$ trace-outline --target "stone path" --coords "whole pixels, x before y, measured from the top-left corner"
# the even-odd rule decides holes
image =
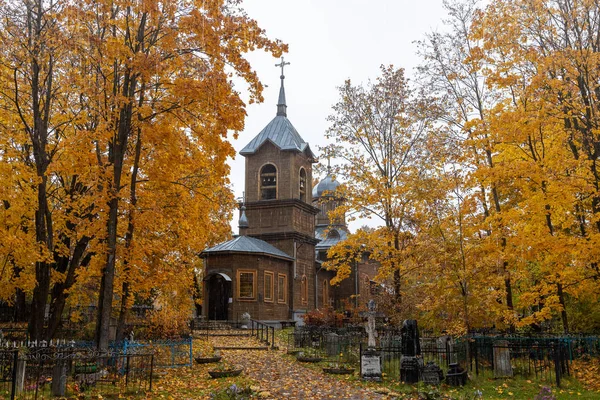
[[[364,399],[383,399],[387,397],[364,388],[351,381],[336,378],[310,368],[285,355],[285,349],[276,351],[252,350],[225,350],[221,352],[225,360],[244,367],[244,374],[257,381],[260,388],[261,397],[267,399],[281,399],[285,398],[302,400],[317,399],[359,400]],[[260,346],[259,342],[252,338],[230,337],[211,338],[214,346]]]

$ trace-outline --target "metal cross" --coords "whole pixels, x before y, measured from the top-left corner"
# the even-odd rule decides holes
[[[290,65],[290,62],[286,62],[285,63],[284,58],[282,55],[281,59],[281,63],[274,65],[277,67],[281,67],[281,76],[284,76],[284,66],[286,65]]]

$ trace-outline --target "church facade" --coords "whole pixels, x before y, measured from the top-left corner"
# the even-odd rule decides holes
[[[336,289],[343,296],[347,295],[343,285],[332,290],[329,283],[334,273],[321,268],[327,249],[336,242],[344,239],[348,231],[344,220],[331,225],[326,212],[337,203],[333,197],[322,200],[322,196],[329,196],[338,183],[329,175],[312,190],[312,165],[317,161],[308,143],[304,141],[287,117],[283,68],[276,117],[239,152],[245,159],[245,200],[240,210],[238,236],[202,252],[205,267],[203,316],[209,320],[239,320],[244,313],[248,313],[255,319],[265,321],[301,320],[301,316],[312,309],[336,305]],[[350,292],[358,293],[357,285],[349,284]]]

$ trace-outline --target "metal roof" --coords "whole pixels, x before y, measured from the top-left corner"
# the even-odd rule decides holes
[[[335,191],[340,184],[337,180],[334,179],[332,175],[329,174],[315,186],[312,193],[313,198],[317,198],[321,196],[326,191],[328,196],[333,196]]]
[[[304,141],[288,119],[287,116],[287,109],[284,85],[283,67],[290,63],[285,63],[282,57],[281,64],[276,64],[282,68],[281,83],[278,100],[276,117],[255,137],[239,152],[243,156],[254,154],[265,142],[269,141],[281,150],[287,151],[306,152],[308,156],[312,159],[316,158],[310,149],[308,143]]]
[[[240,154],[244,156],[254,154],[265,142],[269,141],[281,150],[286,151],[306,152],[310,158],[315,158],[307,142],[304,141],[286,116],[281,115],[277,115],[267,126],[240,151]]]
[[[328,226],[318,226],[315,230],[315,237],[321,240],[315,247],[316,250],[323,250],[328,249],[334,245],[346,239],[348,234],[346,230],[342,229],[338,229]],[[331,235],[334,230],[340,236]]]
[[[230,240],[203,251],[202,254],[229,253],[255,253],[262,254],[278,258],[282,258],[288,260],[293,260],[293,257],[292,257],[268,243],[259,239],[254,238],[247,236],[239,236]]]

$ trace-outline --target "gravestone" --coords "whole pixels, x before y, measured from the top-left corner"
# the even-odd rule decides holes
[[[381,354],[375,349],[376,345],[376,335],[375,316],[376,312],[375,310],[376,306],[374,300],[370,299],[368,303],[367,324],[365,328],[368,335],[368,346],[367,350],[362,352],[361,357],[361,376],[363,380],[382,381],[381,360]]]
[[[421,351],[417,324],[417,320],[405,320],[401,329],[401,335],[402,339],[401,346],[402,352],[400,374],[401,381],[407,383],[416,383],[419,381],[420,373],[423,367],[423,361],[420,357]]]
[[[513,371],[511,363],[509,345],[508,341],[502,340],[496,340],[493,345],[494,378],[498,378],[513,377]]]
[[[466,384],[467,376],[467,371],[460,367],[459,363],[453,363],[449,365],[449,370],[446,376],[446,381],[448,385],[453,386],[463,386]]]
[[[430,361],[423,367],[422,378],[423,383],[428,384],[435,385],[439,385],[443,379],[443,372],[440,367],[436,364],[434,362]]]
[[[332,333],[328,333],[325,338],[326,344],[326,352],[328,356],[335,356],[339,354],[340,350],[340,340],[338,334],[337,334],[333,332]]]
[[[375,381],[380,382],[382,379],[381,361],[381,357],[379,353],[374,349],[368,349],[362,352],[361,359],[361,378],[365,380]]]

